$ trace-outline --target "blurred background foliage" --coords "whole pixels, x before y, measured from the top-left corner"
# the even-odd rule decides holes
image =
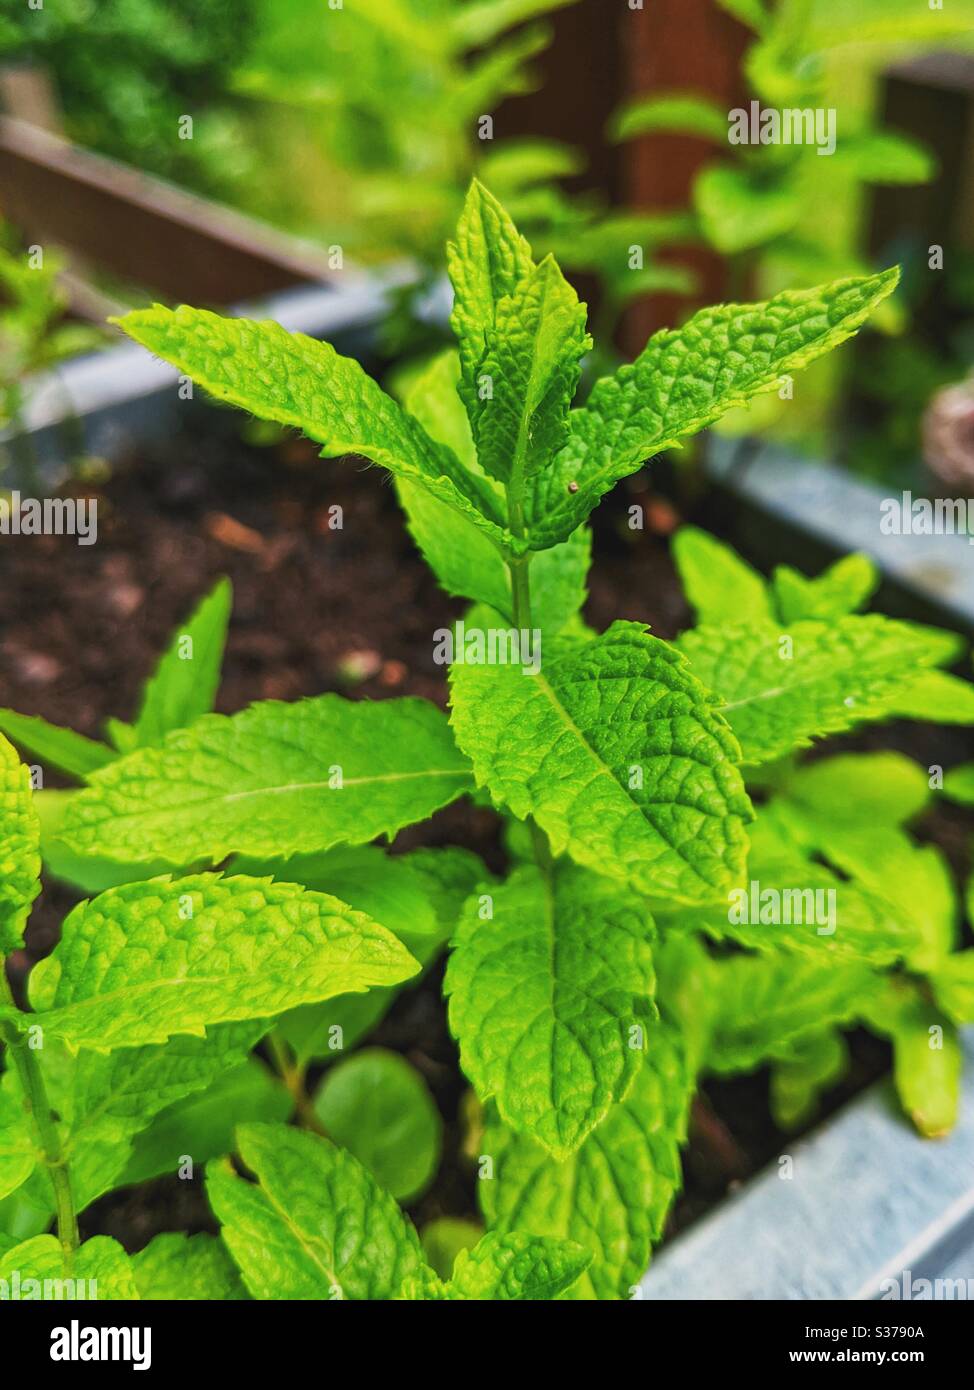
[[[933,48],[974,53],[974,6],[961,0],[940,10],[902,0],[717,0],[752,30],[742,67],[747,99],[764,108],[836,111],[835,152],[823,157],[815,144],[728,145],[728,112],[702,91],[661,91],[623,104],[610,125],[610,135],[622,141],[662,130],[681,131],[707,141],[715,150],[694,178],[692,200],[699,235],[727,262],[727,295],[764,297],[900,261],[906,269],[905,288],[874,317],[871,328],[900,340],[875,347],[856,377],[865,394],[890,405],[888,425],[878,433],[873,420],[868,442],[856,439],[862,470],[881,470],[884,458],[916,447],[916,421],[932,390],[964,370],[936,345],[903,336],[910,316],[923,311],[927,294],[967,313],[971,306],[963,285],[971,278],[969,257],[959,249],[942,281],[926,273],[931,249],[913,229],[897,229],[873,243],[870,238],[871,190],[877,186],[925,184],[938,175],[937,152],[883,118],[883,80],[889,69]],[[846,360],[837,355],[810,368],[794,398],[762,397],[751,410],[734,412],[719,427],[728,434],[767,433],[818,452],[828,447],[831,409],[841,389]],[[961,350],[971,360],[969,335]]]
[[[939,389],[966,377],[974,350],[974,0],[725,0],[644,0],[642,11],[592,0],[112,0],[48,0],[40,11],[24,5],[0,17],[0,65],[29,65],[50,75],[65,132],[71,139],[342,251],[351,263],[411,260],[419,267],[419,284],[393,302],[384,339],[391,354],[433,346],[438,332],[417,312],[443,273],[443,250],[471,175],[477,173],[507,204],[538,252],[554,251],[592,305],[596,340],[608,352],[590,365],[589,378],[607,364],[612,338],[630,355],[660,322],[676,322],[708,298],[755,298],[900,261],[904,287],[855,347],[810,368],[791,399],[771,394],[723,423],[726,432],[764,435],[889,480],[913,475],[920,454],[921,418]],[[809,145],[730,145],[727,113],[754,100],[764,107],[837,110],[837,147],[828,158]],[[943,270],[931,270],[932,245],[943,247]],[[192,115],[192,139],[179,139],[179,121]]]
[[[78,143],[216,196],[226,196],[259,172],[245,145],[230,91],[244,36],[253,28],[260,0],[105,0],[49,0],[37,10],[27,3],[5,6],[0,18],[0,63],[30,64],[51,75],[68,134]],[[206,110],[207,120],[198,122],[192,141],[177,138],[180,115]]]

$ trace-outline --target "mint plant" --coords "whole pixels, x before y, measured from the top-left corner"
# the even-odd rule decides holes
[[[19,950],[40,862],[95,895],[68,914],[59,945],[30,974],[27,1010],[8,998],[0,1013],[11,1063],[1,1085],[1,1269],[100,1271],[116,1297],[432,1299],[632,1297],[680,1184],[680,1153],[699,1076],[771,1062],[781,1118],[803,1117],[842,1064],[841,1027],[858,1017],[893,1035],[905,1103],[928,1133],[946,1128],[956,1087],[955,1027],[972,1011],[966,953],[953,951],[956,907],[942,861],[904,830],[930,795],[925,774],[888,754],[798,766],[795,755],[820,737],[894,715],[974,722],[970,685],[939,669],[959,655],[954,635],[857,611],[875,584],[868,561],[854,556],[815,580],[784,568],[768,583],[720,544],[686,529],[676,555],[700,622],[672,645],[628,621],[596,634],[581,618],[590,554],[587,516],[617,480],[851,336],[896,284],[896,271],[700,312],[681,329],[655,334],[637,360],[598,382],[582,410],[571,405],[589,342],[583,307],[551,257],[538,263],[501,205],[474,182],[450,250],[458,353],[437,358],[400,405],[335,349],[268,324],[161,306],[126,315],[124,330],[223,400],[310,435],[329,457],[360,454],[392,474],[414,539],[445,589],[473,605],[451,635],[450,717],[422,699],[263,701],[228,717],[210,712],[230,600],[220,583],[161,660],[133,724],[110,724],[111,747],[5,711],[2,728],[85,783],[79,791],[36,794],[5,743],[3,950]],[[448,1018],[475,1098],[463,1111],[486,1230],[434,1222],[421,1239],[400,1206],[430,1181],[441,1138],[424,1083],[379,1048],[344,1056],[446,945]],[[133,1258],[100,1238],[78,1244],[76,1214],[103,1191],[202,1163],[220,1238],[166,1233]],[[501,881],[459,848],[390,853],[379,844],[466,794],[490,803],[504,820],[510,870]],[[763,911],[771,901],[828,901],[828,919]],[[889,856],[907,864],[914,887],[904,904],[890,901]],[[931,1025],[947,1040],[940,1058],[921,1051]]]
[[[895,1080],[903,1105],[923,1134],[948,1133],[956,1118],[961,1061],[956,1028],[974,1020],[974,950],[958,950],[961,907],[946,858],[936,846],[917,842],[910,829],[939,791],[962,801],[965,769],[922,768],[898,752],[844,753],[804,765],[772,735],[776,706],[792,720],[792,697],[785,683],[762,697],[760,720],[745,703],[759,684],[759,663],[741,678],[729,660],[712,672],[749,763],[761,764],[748,774],[763,798],[751,836],[747,877],[767,889],[782,883],[833,884],[848,920],[831,938],[812,941],[804,933],[737,924],[706,910],[697,922],[708,935],[752,948],[757,954],[700,962],[715,1002],[704,1066],[720,1074],[772,1063],[772,1104],[779,1122],[787,1127],[810,1118],[818,1091],[844,1073],[847,1057],[840,1029],[856,1021],[893,1043]],[[675,554],[688,596],[700,623],[677,644],[709,660],[729,622],[754,645],[759,632],[789,635],[805,645],[803,702],[809,717],[828,681],[840,680],[845,694],[832,731],[875,717],[934,719],[947,724],[974,724],[974,687],[919,655],[913,675],[901,671],[887,687],[881,653],[886,640],[942,644],[939,660],[953,660],[964,645],[954,635],[859,614],[879,579],[869,558],[852,554],[813,581],[782,565],[767,582],[730,549],[701,532],[685,527],[676,539]],[[827,671],[819,663],[827,634],[831,656]]]

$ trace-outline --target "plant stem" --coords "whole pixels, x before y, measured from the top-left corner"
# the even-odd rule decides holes
[[[531,554],[508,560],[512,591],[512,615],[515,627],[522,631],[532,629],[529,569]],[[550,877],[552,862],[550,847],[544,832],[534,819],[529,817],[527,822],[530,831],[535,858],[539,869],[546,877]]]
[[[299,1120],[302,1126],[322,1136],[327,1137],[327,1132],[318,1117],[305,1091],[303,1069],[293,1064],[289,1056],[287,1046],[278,1035],[272,1032],[268,1035],[266,1040],[272,1061],[291,1097]]]
[[[78,1228],[67,1163],[56,1120],[48,1099],[40,1065],[26,1039],[10,1024],[2,1025],[2,1033],[22,1087],[25,1110],[29,1116],[54,1192],[57,1227],[65,1273],[70,1276],[73,1264],[73,1255],[79,1244]],[[16,1007],[2,961],[0,961],[0,1003]]]
[[[512,603],[514,626],[521,631],[530,630],[532,626],[529,575],[530,554],[515,560],[508,561],[512,588]]]

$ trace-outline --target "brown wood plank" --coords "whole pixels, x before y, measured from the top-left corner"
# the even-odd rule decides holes
[[[145,287],[168,299],[225,305],[310,281],[329,283],[336,279],[322,250],[118,162],[73,145],[48,132],[11,117],[0,117],[0,212],[33,242],[64,246],[116,276]]]

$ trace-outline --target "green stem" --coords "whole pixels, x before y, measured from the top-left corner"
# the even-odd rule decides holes
[[[292,1062],[286,1045],[278,1035],[272,1032],[268,1035],[266,1040],[272,1061],[292,1099],[299,1120],[302,1126],[322,1136],[327,1137],[327,1131],[320,1121],[304,1088],[304,1070]]]
[[[508,558],[508,566],[511,578],[512,598],[512,615],[515,627],[520,630],[532,630],[532,620],[529,569],[531,553],[516,559]],[[534,819],[529,817],[527,822],[530,832],[537,866],[545,876],[549,878],[552,865],[552,856],[546,835]]]
[[[54,1194],[57,1227],[65,1273],[71,1275],[74,1252],[79,1244],[78,1228],[67,1163],[55,1116],[48,1099],[40,1065],[26,1038],[11,1024],[4,1024],[2,1032],[22,1087],[25,1110],[29,1117],[43,1161],[48,1171]],[[16,1007],[3,964],[0,961],[0,1003]]]
[[[515,560],[508,561],[512,590],[512,613],[515,629],[531,631],[532,625],[529,574],[530,554]]]

